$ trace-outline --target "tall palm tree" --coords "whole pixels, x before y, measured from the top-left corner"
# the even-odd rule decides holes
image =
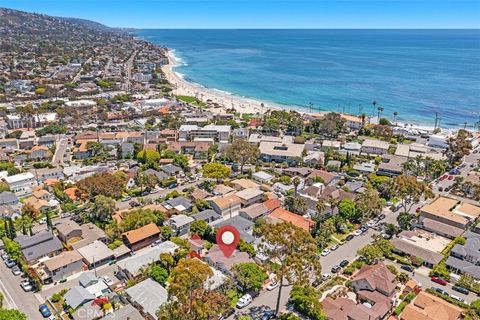
[[[395,111],[394,113],[393,111],[393,123],[396,123],[396,118],[398,114],[399,113]]]
[[[377,101],[374,101],[372,103],[373,107],[372,118],[375,114],[376,109]]]
[[[379,120],[382,113],[383,113],[384,109],[383,107],[378,107],[378,118]]]
[[[292,181],[292,182],[294,186],[294,194],[296,198],[297,195],[298,187],[300,183],[300,179],[299,177],[295,177]]]

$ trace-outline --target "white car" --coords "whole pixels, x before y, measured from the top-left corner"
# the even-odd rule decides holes
[[[271,291],[279,287],[279,283],[274,281],[270,282],[266,288],[269,291]]]
[[[238,309],[239,308],[243,308],[249,305],[252,301],[253,300],[250,294],[245,294],[238,300],[236,305]]]
[[[322,281],[325,281],[329,279],[330,277],[331,279],[331,274],[329,273],[324,273],[322,276]]]
[[[356,236],[358,236],[362,234],[363,233],[362,230],[358,229],[359,230],[355,230],[352,234]]]
[[[33,287],[29,280],[23,280],[20,285],[21,285],[22,289],[26,292],[32,291],[33,289]]]
[[[331,251],[327,248],[325,248],[321,253],[322,256],[327,256]]]
[[[106,275],[102,277],[102,279],[106,285],[110,286],[113,285],[113,281]]]

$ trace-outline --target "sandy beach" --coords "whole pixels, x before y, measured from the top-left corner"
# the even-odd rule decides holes
[[[280,109],[280,107],[270,103],[242,97],[212,89],[193,83],[189,82],[182,78],[179,74],[175,72],[174,68],[179,65],[178,61],[172,51],[168,51],[168,57],[169,63],[163,66],[162,69],[167,79],[173,86],[173,93],[176,95],[180,95],[193,96],[206,103],[208,102],[215,103],[223,107],[220,108],[212,108],[211,111],[217,113],[225,113],[227,109],[234,108],[238,113],[253,114],[261,114],[270,109]],[[263,102],[263,109],[261,105]]]

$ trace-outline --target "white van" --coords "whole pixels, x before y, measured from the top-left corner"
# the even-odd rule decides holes
[[[236,305],[238,309],[243,308],[247,306],[252,302],[252,298],[250,294],[244,294],[238,301]]]

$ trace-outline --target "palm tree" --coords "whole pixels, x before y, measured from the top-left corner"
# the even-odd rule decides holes
[[[398,116],[398,112],[394,111],[396,112],[393,112],[393,123],[396,123],[396,117]]]
[[[376,106],[377,105],[377,101],[373,101],[372,103],[373,107],[372,118],[375,114]]]
[[[299,177],[295,177],[292,181],[292,182],[294,186],[294,194],[296,198],[297,195],[298,187],[300,183],[300,179]]]
[[[384,108],[382,107],[378,107],[378,119],[380,119],[380,116],[384,110]]]
[[[319,199],[316,204],[316,208],[318,216],[321,216],[323,214],[327,207],[327,205],[324,199]]]

